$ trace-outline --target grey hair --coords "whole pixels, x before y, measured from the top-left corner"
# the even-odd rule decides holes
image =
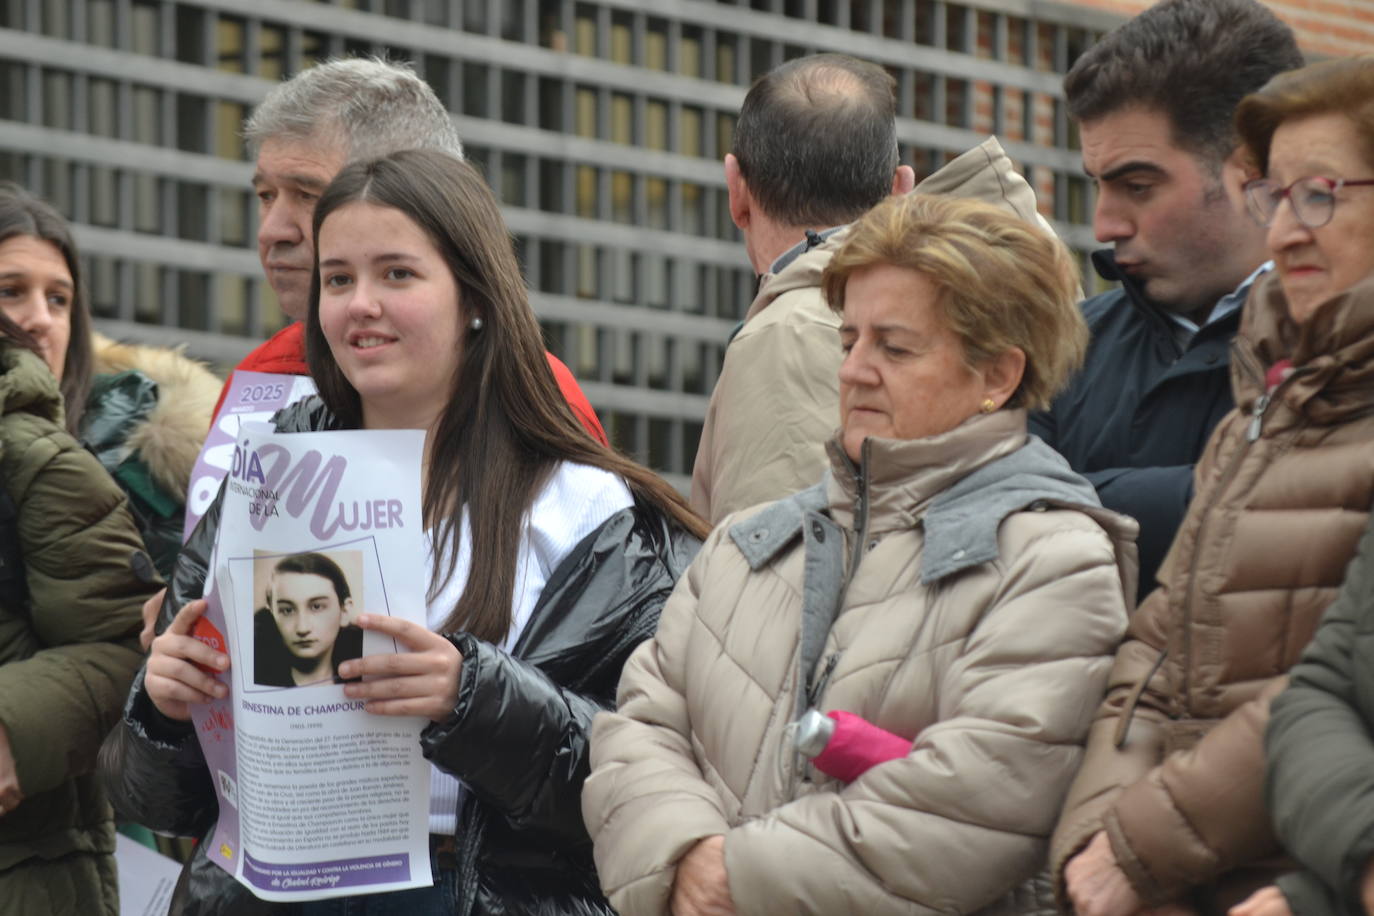
[[[347,161],[378,158],[405,149],[433,149],[463,159],[463,147],[450,116],[429,85],[407,63],[374,58],[335,58],[305,70],[271,89],[244,124],[243,134],[254,156],[267,139],[332,142],[342,146]]]

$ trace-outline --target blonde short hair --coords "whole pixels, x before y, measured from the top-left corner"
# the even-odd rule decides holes
[[[1014,346],[1025,352],[1026,364],[1021,383],[1006,406],[1045,410],[1082,362],[1089,335],[1077,305],[1079,271],[1064,243],[1046,232],[987,203],[942,196],[910,194],[886,199],[853,224],[822,276],[822,290],[831,309],[843,311],[847,280],[859,270],[883,264],[912,269],[929,278],[942,291],[939,304],[944,320],[961,342],[966,363],[974,368]]]

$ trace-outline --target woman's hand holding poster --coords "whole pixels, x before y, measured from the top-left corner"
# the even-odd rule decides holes
[[[244,423],[236,436],[206,597],[208,608],[193,632],[230,654],[230,670],[218,676],[229,688],[226,698],[194,707],[193,720],[218,794],[220,817],[208,856],[267,901],[303,900],[428,885],[428,768],[417,741],[426,719],[367,714],[361,700],[346,698],[338,665],[359,656],[406,650],[384,634],[360,629],[354,623],[361,613],[399,617],[425,626],[426,550],[421,517],[420,466],[424,434],[417,430],[276,434],[268,424]]]

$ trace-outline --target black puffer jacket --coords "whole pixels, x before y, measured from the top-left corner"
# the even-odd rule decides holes
[[[700,545],[655,509],[638,504],[614,515],[579,543],[552,574],[511,654],[463,633],[451,637],[464,657],[454,715],[425,729],[420,738],[425,756],[462,779],[470,790],[458,817],[460,914],[533,914],[595,916],[613,913],[599,890],[580,810],[580,791],[588,771],[588,738],[594,713],[612,706],[621,668],[635,646],[654,632],[661,606]],[[158,830],[208,838],[218,813],[210,778],[191,726],[162,717],[148,697],[140,674],[133,686],[123,721],[102,750],[102,769],[119,814]],[[235,916],[289,912],[289,906],[260,901],[205,856],[203,841],[181,876],[170,912],[190,916]],[[199,596],[219,519],[220,500],[215,501],[181,555],[158,626],[164,629],[181,605]],[[276,424],[281,431],[329,430],[338,426],[316,398],[284,410]]]

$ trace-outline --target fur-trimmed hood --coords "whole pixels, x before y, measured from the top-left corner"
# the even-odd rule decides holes
[[[93,334],[96,374],[111,374],[135,369],[156,383],[159,391],[157,406],[131,433],[125,443],[129,452],[137,452],[159,486],[184,498],[197,457],[208,432],[213,410],[223,382],[203,364],[185,356],[181,349],[120,343],[98,334]]]

